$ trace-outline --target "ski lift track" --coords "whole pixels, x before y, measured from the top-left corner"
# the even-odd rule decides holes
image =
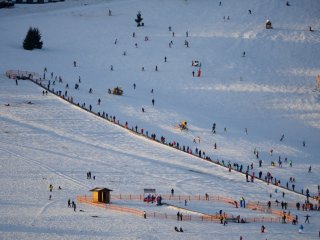
[[[119,123],[113,122],[113,121],[106,118],[104,118],[98,114],[80,106],[78,102],[78,104],[69,101],[69,100],[62,97],[48,89],[43,85],[34,80],[29,79],[30,81],[48,91],[57,97],[61,100],[68,103],[77,108],[87,112],[94,115],[95,116],[103,119],[110,123],[114,123],[112,125],[120,127],[130,132],[136,136],[137,137],[143,137],[153,142],[155,142],[174,150],[188,154],[189,157],[193,157],[205,161],[209,162],[218,166],[225,169],[228,169],[227,166],[223,166],[220,164],[212,160],[204,159],[192,154],[190,154],[179,149],[172,147],[167,144],[160,141],[156,139],[152,139],[151,137],[143,135],[139,133],[127,128]],[[273,184],[271,184],[264,180],[263,179],[255,178],[255,180],[264,183],[268,185],[277,187],[287,192],[293,193],[297,195],[306,197],[307,196],[303,194],[286,188],[282,186],[277,186]],[[234,170],[232,171],[239,174],[245,175],[245,173]]]

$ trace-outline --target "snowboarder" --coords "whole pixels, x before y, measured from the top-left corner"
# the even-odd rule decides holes
[[[302,233],[302,232],[304,228],[302,224],[301,224],[298,231],[300,232],[298,233]]]

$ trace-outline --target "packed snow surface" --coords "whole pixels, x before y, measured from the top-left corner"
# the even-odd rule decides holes
[[[296,211],[295,202],[303,203],[307,198],[300,193],[309,189],[312,196],[317,196],[320,182],[320,96],[316,81],[320,68],[320,25],[319,16],[320,2],[316,0],[299,1],[291,0],[288,7],[286,1],[266,0],[228,0],[222,1],[204,0],[108,0],[67,0],[61,3],[39,4],[16,4],[14,8],[0,10],[0,135],[0,239],[233,239],[313,239],[319,239],[320,211]],[[230,223],[224,226],[215,222],[186,221],[138,216],[94,207],[77,202],[77,211],[67,207],[68,198],[75,202],[78,196],[90,195],[89,190],[95,187],[106,187],[112,189],[111,195],[128,194],[143,194],[144,188],[155,188],[157,194],[168,195],[173,187],[176,195],[204,195],[229,197],[237,201],[243,196],[248,202],[260,202],[264,205],[270,200],[274,209],[282,210],[276,206],[275,200],[289,202],[289,212],[300,219],[298,225],[261,222],[244,224]],[[221,202],[188,201],[186,207],[184,200],[167,202],[173,206],[158,206],[137,201],[114,200],[112,204],[175,216],[178,210],[187,215],[216,214],[220,211],[249,218],[274,217],[270,214],[240,208]],[[281,182],[281,186],[292,188],[291,178],[295,178],[296,193],[261,181],[246,182],[245,175],[151,140],[117,125],[93,113],[106,114],[139,133],[155,134],[159,141],[162,135],[167,143],[177,143],[190,149],[194,153],[199,150],[215,162],[243,165],[244,172],[249,168],[249,174],[263,172],[263,179],[268,171]],[[71,104],[51,92],[42,94],[45,89],[30,81],[8,79],[4,73],[9,70],[33,71],[40,75],[42,85],[68,98],[88,109],[91,104],[93,114]],[[43,50],[23,51],[22,43],[29,27],[39,27],[43,42]],[[139,10],[142,14],[144,27],[137,27],[134,20]],[[109,93],[117,85],[125,91],[121,97]],[[180,131],[179,126],[182,121],[187,121],[188,131]],[[269,30],[264,28],[268,18],[274,27]],[[201,73],[198,78],[199,66],[191,66],[196,59],[201,65]],[[174,232],[174,226],[183,227],[184,233]],[[95,176],[95,180],[85,177],[89,170]],[[303,222],[307,214],[311,216],[309,224]],[[261,224],[266,226],[266,233],[260,233]],[[305,229],[299,234],[298,229],[302,223]],[[216,133],[212,132],[212,123],[216,123]],[[53,192],[48,191],[51,183],[54,187]],[[254,154],[255,150],[259,152],[259,159]]]

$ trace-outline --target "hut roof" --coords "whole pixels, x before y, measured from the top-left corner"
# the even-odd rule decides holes
[[[90,191],[94,192],[107,191],[114,191],[112,190],[107,188],[97,187],[90,190]]]

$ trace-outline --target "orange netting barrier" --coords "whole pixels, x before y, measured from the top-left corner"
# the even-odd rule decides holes
[[[87,196],[78,196],[77,199],[78,202],[88,204],[93,206],[111,210],[121,212],[132,214],[138,216],[143,217],[145,212],[147,218],[155,218],[173,220],[178,220],[176,215],[164,213],[154,212],[147,212],[137,209],[119,206],[114,204],[94,203],[92,202],[92,198]],[[183,215],[181,221],[188,221],[209,222],[213,222],[220,223],[222,215],[217,214],[213,215],[198,213],[202,215]],[[276,217],[254,217],[252,218],[247,218],[243,219],[245,223],[252,222],[260,222],[281,223],[281,217],[274,218]],[[120,195],[115,199],[130,200],[139,200],[138,196],[144,196],[142,195]],[[232,215],[224,213],[223,215],[227,220],[227,221],[240,223],[240,218],[235,217]],[[257,210],[256,206],[252,205],[252,210]],[[224,198],[229,201],[229,198]],[[248,208],[251,209],[250,204]],[[262,211],[262,207],[260,210]],[[221,199],[221,197],[218,198]],[[198,199],[200,198],[195,198]],[[275,211],[277,210],[272,210]]]
[[[136,209],[119,206],[113,204],[95,203],[92,202],[92,198],[91,197],[83,196],[78,196],[77,199],[78,202],[92,205],[98,207],[106,209],[114,210],[115,211],[128,213],[139,216],[143,216],[144,215],[144,211]]]

